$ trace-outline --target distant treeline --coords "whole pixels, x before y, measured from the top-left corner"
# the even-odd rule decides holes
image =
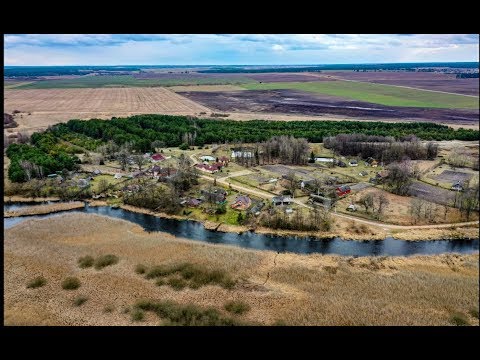
[[[414,136],[403,137],[396,140],[391,137],[373,136],[369,136],[361,134],[341,134],[334,137],[325,137],[324,142],[325,148],[332,149],[335,153],[345,156],[358,156],[364,159],[373,158],[388,164],[389,163],[402,160],[407,158],[413,160],[431,160],[435,159],[438,153],[438,145],[430,142],[425,144],[421,142]]]
[[[17,66],[13,67],[4,67],[4,77],[23,77],[28,76],[32,77],[39,76],[51,76],[74,75],[83,75],[98,71],[136,71],[141,70],[137,67],[125,66]]]
[[[64,124],[57,124],[49,130],[59,137],[72,136],[72,133],[85,135],[83,142],[87,143],[93,139],[105,142],[111,140],[120,145],[126,142],[134,142],[137,150],[146,151],[150,150],[152,142],[156,140],[162,141],[167,147],[178,146],[185,142],[186,134],[192,140],[189,145],[201,146],[213,143],[237,142],[252,143],[265,141],[275,136],[287,135],[306,139],[310,142],[323,142],[323,137],[332,136],[344,133],[352,133],[381,136],[390,136],[396,139],[413,134],[423,140],[479,140],[479,130],[461,129],[455,130],[447,126],[431,123],[422,123],[416,122],[400,123],[346,121],[270,121],[260,120],[244,121],[201,119],[185,116],[153,115],[138,115],[126,118],[113,118],[109,121],[94,119],[86,121],[80,120],[71,120]]]
[[[479,78],[479,73],[477,72],[475,73],[460,73],[456,74],[456,78]]]
[[[325,70],[413,70],[417,68],[478,68],[479,64],[478,62],[446,62],[444,63],[432,62],[430,63],[394,63],[372,64],[337,64],[302,66],[279,67],[271,66],[267,66],[251,68],[251,66],[224,66],[222,67],[218,66],[211,69],[201,70],[197,72],[201,73],[254,73],[277,72],[303,72],[307,71],[311,72]]]

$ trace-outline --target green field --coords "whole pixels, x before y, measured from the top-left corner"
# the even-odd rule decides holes
[[[289,82],[267,83],[251,83],[240,85],[249,90],[257,90],[288,89],[306,91],[347,98],[362,101],[390,106],[422,107],[437,108],[455,108],[478,109],[479,105],[479,98],[460,95],[449,94],[413,89],[402,88],[394,86],[379,84],[361,82],[341,81],[324,81],[320,82]]]
[[[242,78],[197,78],[167,79],[137,79],[129,75],[119,75],[117,76],[87,76],[71,79],[45,80],[36,81],[15,87],[15,89],[39,89],[62,88],[89,88],[112,87],[147,87],[164,86],[187,85],[215,85],[236,84],[250,82],[252,79]]]

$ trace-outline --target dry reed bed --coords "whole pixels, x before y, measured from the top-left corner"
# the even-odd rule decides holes
[[[278,321],[294,325],[449,325],[454,312],[462,312],[471,324],[478,325],[478,320],[468,314],[473,309],[478,310],[479,293],[478,276],[478,255],[456,255],[366,258],[315,255],[279,254],[269,251],[256,251],[222,245],[213,245],[181,239],[162,233],[147,233],[140,227],[125,221],[86,214],[66,214],[58,217],[39,220],[31,219],[5,231],[4,252],[4,323],[10,325],[158,325],[159,319],[148,312],[143,322],[133,322],[125,310],[141,299],[172,300],[178,303],[214,307],[222,311],[225,303],[232,300],[240,300],[250,305],[251,310],[238,318],[244,321],[270,325]],[[232,291],[212,285],[177,291],[168,286],[159,287],[134,271],[137,264],[152,265],[185,263],[199,264],[210,270],[224,270],[239,281]],[[114,254],[120,258],[119,263],[100,270],[79,268],[77,258],[88,255],[96,257],[105,254]],[[81,282],[81,287],[74,291],[61,290],[61,281],[69,276],[76,276]],[[47,285],[36,289],[26,289],[27,282],[38,276],[46,277]],[[88,297],[88,301],[81,306],[73,306],[73,300],[80,295]],[[113,307],[113,312],[104,312],[105,307]]]
[[[39,215],[58,212],[71,210],[81,208],[85,206],[83,202],[77,201],[72,202],[64,203],[42,205],[36,205],[23,208],[17,210],[5,211],[4,214],[4,218],[26,216],[35,215]]]

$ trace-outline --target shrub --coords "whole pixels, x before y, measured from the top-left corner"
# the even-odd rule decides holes
[[[187,286],[187,282],[184,279],[180,278],[172,278],[168,280],[167,284],[173,288],[173,289],[178,291],[183,289]]]
[[[87,297],[83,296],[78,296],[74,301],[74,305],[78,307],[84,304],[88,299]]]
[[[78,278],[74,277],[67,277],[62,283],[62,288],[65,290],[74,290],[79,288],[81,284]]]
[[[117,256],[109,254],[108,255],[104,255],[97,258],[94,263],[95,269],[99,270],[107,266],[113,265],[117,263],[118,263],[119,260]]]
[[[27,288],[34,288],[32,289],[38,288],[44,286],[47,282],[47,281],[44,277],[40,276],[33,279],[27,283]]]
[[[471,309],[469,312],[471,316],[477,319],[479,319],[479,310],[477,309]]]
[[[104,307],[103,312],[106,313],[112,313],[114,311],[114,307],[112,305],[108,305]]]
[[[137,308],[133,310],[131,314],[132,321],[142,321],[144,318],[144,311],[138,308]]]
[[[78,264],[80,268],[87,268],[93,266],[94,260],[94,258],[93,257],[88,255],[89,256],[85,256],[78,259]]]
[[[138,274],[143,274],[147,271],[147,267],[146,266],[142,264],[137,264],[135,268],[135,272]]]
[[[233,300],[235,301],[230,301],[226,303],[224,307],[227,311],[231,313],[240,315],[250,310],[250,305],[242,301],[237,301]]]
[[[243,323],[235,319],[223,316],[219,311],[213,308],[208,308],[204,309],[194,305],[182,305],[169,301],[155,302],[144,300],[136,303],[135,308],[145,311],[153,311],[157,316],[163,320],[163,325],[192,326],[226,326],[243,325]]]
[[[457,326],[465,326],[470,325],[466,318],[464,314],[459,312],[453,314],[450,319],[451,323]]]
[[[160,278],[160,279],[157,280],[156,283],[157,286],[161,286],[166,285],[165,281],[164,280]]]

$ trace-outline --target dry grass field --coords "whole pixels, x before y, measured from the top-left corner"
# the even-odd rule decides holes
[[[191,115],[201,112],[212,112],[207,108],[166,89],[157,87],[158,88],[106,88],[84,89],[52,89],[30,90],[6,90],[4,97],[5,112],[12,113],[15,109],[22,112],[14,117],[20,128],[26,130],[44,128],[55,123],[67,121],[74,118],[82,119],[99,118],[109,119],[114,116],[126,116],[136,114],[146,114],[150,113],[165,114]]]
[[[479,283],[478,255],[448,255],[434,256],[358,258],[336,256],[281,254],[187,241],[164,233],[146,233],[138,226],[124,221],[84,214],[68,214],[41,220],[29,220],[5,231],[4,250],[4,324],[9,325],[158,325],[161,320],[151,312],[140,313],[131,307],[141,299],[160,301],[170,300],[178,304],[215,308],[224,316],[229,316],[244,322],[266,325],[278,324],[297,325],[450,325],[466,323],[478,326]],[[168,285],[159,286],[138,273],[137,264],[143,264],[148,268],[154,265],[172,265],[187,262],[214,271],[222,271],[238,281],[232,289],[210,284],[196,288],[175,289]],[[95,258],[108,254],[117,255],[119,263],[98,270],[94,268],[81,268],[77,262],[80,257],[91,256]],[[232,300],[242,301],[251,307],[245,314],[230,315],[223,307]],[[62,281],[71,276],[78,278],[81,286],[75,290],[62,290]],[[27,283],[40,276],[44,278],[36,288],[27,288]]]
[[[184,86],[181,85],[177,86],[173,86],[169,87],[169,90],[182,92],[183,91],[204,91],[208,92],[211,91],[215,92],[216,91],[238,91],[245,90],[245,89],[239,86],[233,85],[186,85]]]

